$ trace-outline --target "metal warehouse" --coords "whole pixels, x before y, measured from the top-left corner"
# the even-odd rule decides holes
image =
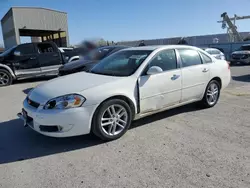
[[[59,11],[44,8],[24,7],[12,7],[4,16],[1,21],[3,37],[5,48],[7,49],[15,45],[20,44],[20,36],[30,36],[33,42],[53,41],[60,47],[69,45],[69,39],[67,17],[67,13]]]
[[[229,38],[228,34],[214,34],[210,35],[192,36],[185,37],[185,39],[188,43],[188,44],[196,46],[205,46],[210,44],[227,43]],[[181,37],[175,37],[173,38],[168,38],[154,39],[144,40],[145,44],[148,45],[160,45],[173,44],[177,44],[181,39]],[[127,45],[130,46],[139,46],[137,45],[141,42],[137,40],[135,41],[127,41],[119,42],[119,44]],[[240,32],[240,35],[244,38],[248,36],[249,36],[249,32]]]

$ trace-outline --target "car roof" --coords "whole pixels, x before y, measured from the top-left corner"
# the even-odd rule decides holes
[[[151,50],[153,51],[157,49],[171,49],[176,48],[174,49],[182,48],[197,49],[195,50],[199,49],[201,49],[193,46],[185,45],[153,45],[151,46],[145,46],[135,47],[131,47],[123,50]]]
[[[215,50],[219,51],[219,49],[215,48],[203,48],[201,49],[208,50]]]

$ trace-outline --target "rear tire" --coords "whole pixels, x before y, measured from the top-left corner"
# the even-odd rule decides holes
[[[126,132],[130,126],[132,121],[132,112],[130,107],[125,101],[118,99],[112,99],[103,103],[96,111],[93,117],[92,126],[92,131],[95,135],[103,140],[108,141],[114,140],[119,138],[126,133]]]
[[[13,79],[11,74],[6,70],[2,69],[0,69],[0,87],[11,85],[13,83]]]
[[[213,80],[208,83],[210,84],[208,84],[202,100],[201,103],[203,107],[208,108],[212,107],[216,105],[219,99],[220,95],[220,89],[221,87],[217,80]]]

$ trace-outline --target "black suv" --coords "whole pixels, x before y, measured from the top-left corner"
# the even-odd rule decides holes
[[[11,85],[14,79],[15,80],[40,76],[53,75],[58,75],[58,68],[64,64],[64,58],[55,43],[51,42],[43,42],[41,43],[27,43],[18,45],[11,48],[0,54],[0,87],[3,86]]]

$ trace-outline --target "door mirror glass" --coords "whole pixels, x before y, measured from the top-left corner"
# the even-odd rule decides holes
[[[21,52],[17,50],[15,52],[14,50],[14,55],[17,56],[21,56]]]
[[[147,75],[152,75],[157,74],[163,72],[162,68],[161,68],[158,66],[152,66],[152,68],[151,66],[147,72]]]

